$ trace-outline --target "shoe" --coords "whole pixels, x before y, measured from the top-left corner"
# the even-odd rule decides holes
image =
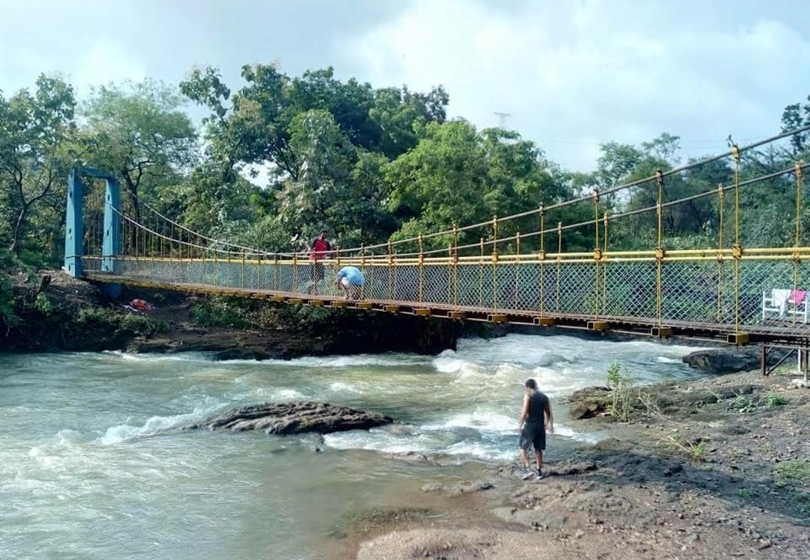
[[[544,478],[546,476],[541,469],[537,469],[534,474],[536,480],[540,480]]]
[[[531,470],[527,468],[521,478],[523,480],[528,480],[534,476],[535,476],[535,473]]]

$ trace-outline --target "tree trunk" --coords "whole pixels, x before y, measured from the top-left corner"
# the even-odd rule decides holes
[[[25,219],[29,209],[29,205],[23,205],[16,221],[12,236],[12,241],[9,247],[9,252],[19,257],[20,241],[24,228]]]

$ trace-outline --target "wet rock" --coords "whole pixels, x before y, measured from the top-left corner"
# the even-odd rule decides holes
[[[251,348],[234,347],[224,350],[215,353],[210,357],[212,361],[227,361],[240,360],[261,361],[270,359],[275,357],[273,355],[267,352]]]
[[[744,371],[757,370],[760,366],[760,356],[758,347],[753,347],[741,350],[733,349],[711,349],[694,352],[682,358],[683,362],[694,368],[707,373],[719,375]],[[784,351],[778,350],[771,350],[768,355],[768,365],[775,365],[784,355]]]
[[[470,493],[485,491],[494,488],[493,483],[486,481],[479,480],[475,481],[462,481],[454,484],[448,493],[452,496]]]
[[[393,419],[382,414],[322,403],[302,401],[295,401],[287,403],[270,403],[236,408],[199,424],[193,425],[190,429],[228,430],[235,431],[261,430],[269,434],[287,435],[312,432],[322,434],[360,429],[367,429],[392,423]]]
[[[569,409],[570,416],[574,419],[581,419],[592,418],[606,412],[609,406],[611,390],[607,387],[588,387],[574,392],[568,399]]]
[[[588,472],[594,471],[598,469],[597,465],[592,461],[583,461],[581,462],[569,463],[545,470],[548,476],[569,476],[582,474]]]
[[[430,458],[426,455],[421,453],[410,451],[412,452],[407,452],[393,453],[390,457],[397,460],[420,463],[425,463],[430,462]]]
[[[427,493],[442,492],[446,491],[447,487],[441,483],[428,483],[421,487],[422,491]]]

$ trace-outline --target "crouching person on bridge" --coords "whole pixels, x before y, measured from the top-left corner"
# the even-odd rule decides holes
[[[364,283],[364,277],[361,271],[355,267],[348,266],[340,269],[337,275],[336,284],[341,290],[347,300],[351,299],[355,300],[360,299],[362,287]]]

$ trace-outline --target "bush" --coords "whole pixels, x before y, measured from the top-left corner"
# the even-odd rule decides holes
[[[127,314],[120,320],[119,332],[124,333],[132,334],[140,336],[150,336],[168,331],[169,327],[165,321],[138,314]]]
[[[790,402],[785,398],[778,394],[773,392],[769,392],[765,398],[766,407],[769,409],[773,409],[782,406],[786,405]]]
[[[83,327],[91,329],[102,329],[117,330],[120,323],[120,316],[111,310],[95,307],[87,307],[81,309],[76,319],[76,324]]]
[[[54,307],[48,296],[45,293],[41,292],[36,296],[34,303],[34,308],[44,315],[49,315],[53,313]]]
[[[618,362],[614,361],[609,367],[607,373],[607,382],[612,391],[612,401],[608,412],[614,417],[625,423],[629,418],[633,409],[635,388],[633,379]]]
[[[251,312],[242,304],[229,298],[217,297],[213,297],[195,305],[191,309],[191,318],[194,323],[200,326],[209,327],[220,327],[243,328],[247,327],[252,323],[249,318]]]
[[[150,336],[168,331],[170,326],[164,321],[144,315],[132,313],[124,315],[109,309],[91,307],[81,309],[76,320],[76,324],[89,330],[99,330],[120,335]]]

